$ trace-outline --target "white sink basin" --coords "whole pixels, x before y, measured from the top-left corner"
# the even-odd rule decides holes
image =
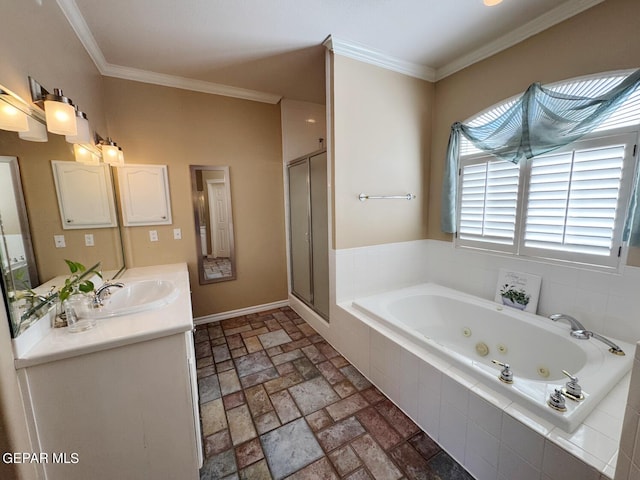
[[[168,304],[176,299],[178,292],[173,283],[163,280],[146,280],[127,283],[125,283],[125,287],[121,288],[114,287],[110,289],[111,295],[105,298],[102,307],[91,309],[87,312],[87,316],[93,318],[103,318],[126,315],[159,308]]]

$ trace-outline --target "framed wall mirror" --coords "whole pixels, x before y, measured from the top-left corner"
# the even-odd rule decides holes
[[[228,166],[196,166],[190,166],[195,227],[199,277],[200,284],[207,284],[232,280],[236,279],[235,253],[230,179]]]
[[[49,309],[51,304],[43,301],[48,292],[41,284],[59,276],[68,276],[70,272],[65,259],[81,263],[88,267],[99,263],[106,279],[115,278],[124,268],[124,253],[120,229],[118,225],[102,228],[80,228],[73,230],[64,229],[59,210],[51,160],[61,160],[74,163],[73,145],[65,141],[65,136],[50,134],[47,142],[25,141],[16,132],[0,130],[0,246],[1,284],[13,338],[17,337],[30,327]],[[38,121],[43,122],[25,103],[23,111]],[[53,239],[57,237],[64,236],[64,246],[57,244]],[[6,94],[0,96],[0,104],[5,101]],[[112,189],[108,194],[115,198],[115,193]],[[30,310],[39,305],[43,307]],[[107,169],[108,176],[113,174]]]

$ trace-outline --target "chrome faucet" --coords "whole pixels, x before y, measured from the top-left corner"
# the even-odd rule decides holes
[[[110,295],[110,288],[123,288],[124,284],[120,282],[106,282],[99,286],[95,291],[93,302],[94,308],[103,307],[103,302],[106,297]]]
[[[549,315],[549,317],[552,321],[556,322],[560,320],[564,320],[568,322],[571,328],[571,332],[570,335],[575,338],[582,339],[587,339],[591,337],[585,333],[586,329],[578,320],[571,316],[566,314],[560,313]]]
[[[595,332],[586,330],[583,332],[591,338],[592,337],[606,344],[609,348],[609,352],[619,356],[624,356],[625,352],[617,345],[608,339],[601,335]]]
[[[575,318],[569,315],[559,313],[548,316],[552,321],[565,320],[570,324],[571,328],[570,336],[579,339],[587,339],[594,338],[606,344],[609,348],[609,352],[623,357],[625,354],[623,350],[616,344],[605,337],[595,332],[588,330]]]

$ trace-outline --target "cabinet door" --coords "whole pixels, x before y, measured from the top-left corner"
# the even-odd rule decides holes
[[[52,168],[63,229],[105,228],[117,226],[110,171],[108,165],[87,165],[76,162],[57,161],[53,159]]]
[[[172,224],[167,169],[166,165],[128,165],[117,167],[118,175],[118,182],[122,206],[123,222],[125,226],[152,225]]]

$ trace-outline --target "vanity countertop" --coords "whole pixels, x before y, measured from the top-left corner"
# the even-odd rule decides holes
[[[182,263],[128,269],[118,280],[124,283],[145,280],[166,280],[172,282],[178,291],[177,298],[167,305],[160,308],[112,318],[98,319],[95,327],[84,332],[70,333],[67,328],[49,329],[33,347],[16,357],[15,362],[16,369],[22,368],[141,342],[189,331],[193,326],[189,278],[186,264]]]

